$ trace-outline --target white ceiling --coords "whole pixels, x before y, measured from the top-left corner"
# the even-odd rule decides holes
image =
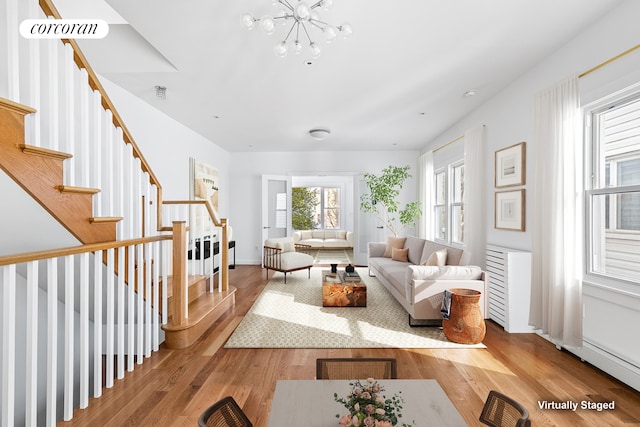
[[[248,32],[241,26],[240,17],[246,11],[257,17],[275,12],[270,0],[65,0],[53,0],[64,18],[102,18],[110,22],[110,34],[103,40],[82,40],[81,46],[97,72],[229,151],[370,150],[418,150],[580,32],[623,0],[395,0],[391,1],[335,0],[333,9],[320,15],[331,24],[351,23],[354,32],[351,38],[326,44],[318,32],[324,54],[307,66],[308,54],[290,55],[283,59],[276,57],[272,47],[285,36],[288,27],[277,27],[275,35],[266,35],[258,28]],[[314,127],[328,127],[332,133],[329,139],[318,143],[306,133]],[[166,101],[155,97],[155,85],[167,86]],[[462,96],[470,88],[478,91],[475,97]]]

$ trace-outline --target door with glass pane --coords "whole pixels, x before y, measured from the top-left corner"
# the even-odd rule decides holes
[[[285,237],[291,235],[291,177],[284,176],[262,175],[262,242],[269,238]]]

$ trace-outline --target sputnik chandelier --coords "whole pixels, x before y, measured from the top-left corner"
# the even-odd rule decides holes
[[[300,39],[301,35],[304,41],[308,41],[311,55],[314,59],[320,57],[321,49],[317,42],[313,40],[309,30],[315,27],[323,33],[325,40],[329,43],[336,39],[340,34],[346,38],[353,32],[350,25],[346,23],[339,26],[333,26],[322,20],[318,12],[319,8],[327,10],[333,5],[333,0],[314,0],[310,2],[302,0],[272,0],[274,5],[279,9],[274,16],[268,15],[257,18],[247,13],[242,16],[242,22],[245,28],[249,30],[253,29],[257,21],[264,32],[268,34],[273,34],[278,23],[290,28],[284,39],[275,45],[274,52],[279,57],[285,57],[291,47],[296,54],[302,53],[303,45]],[[292,36],[296,37],[291,46],[287,43]]]

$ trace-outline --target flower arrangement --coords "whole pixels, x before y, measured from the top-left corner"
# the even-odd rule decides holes
[[[335,417],[339,419],[339,425],[345,427],[393,427],[398,425],[398,418],[402,417],[401,411],[404,400],[398,394],[394,394],[390,399],[386,399],[382,393],[384,389],[375,379],[371,378],[366,380],[366,384],[362,384],[359,380],[349,383],[353,390],[345,398],[339,397],[337,393],[333,393],[335,401],[342,404],[350,413],[342,416],[338,413]],[[409,425],[403,423],[402,427],[409,427]]]

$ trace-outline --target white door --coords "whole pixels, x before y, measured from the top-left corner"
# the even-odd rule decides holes
[[[291,235],[291,177],[286,176],[264,175],[262,177],[262,242],[269,238],[285,237]]]
[[[355,200],[355,214],[356,229],[354,235],[354,249],[353,253],[355,265],[359,265],[364,266],[368,265],[368,242],[380,242],[384,241],[384,229],[376,215],[365,212],[360,209],[360,196],[368,191],[365,182],[364,177],[360,176],[354,182],[356,187],[354,192],[357,196]]]

